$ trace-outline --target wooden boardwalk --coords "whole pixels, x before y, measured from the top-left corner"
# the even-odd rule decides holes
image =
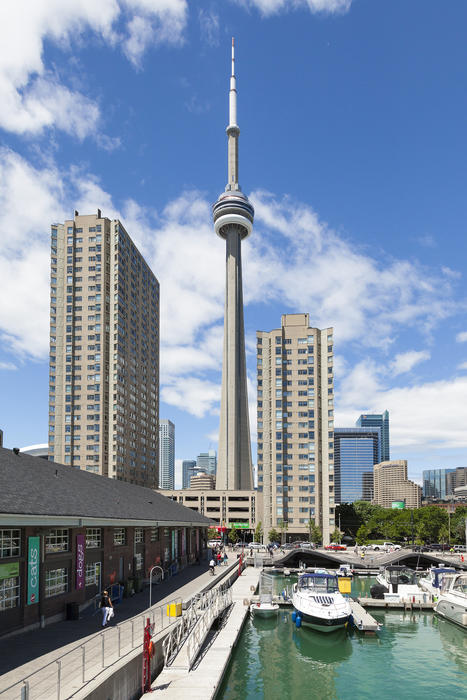
[[[352,611],[353,624],[358,630],[367,634],[374,634],[379,631],[381,626],[357,601],[350,599],[350,603]]]

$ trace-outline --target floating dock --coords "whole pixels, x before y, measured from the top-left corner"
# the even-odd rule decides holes
[[[413,602],[408,600],[406,601],[387,601],[383,599],[363,598],[358,598],[357,601],[363,607],[385,609],[391,609],[414,610],[414,611],[423,610],[432,611],[437,603],[430,601],[423,602],[417,601]]]

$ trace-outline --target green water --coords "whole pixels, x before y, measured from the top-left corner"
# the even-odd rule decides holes
[[[426,612],[412,614],[401,611],[372,611],[373,616],[384,626],[375,637],[362,636],[358,632],[342,630],[327,635],[307,628],[296,629],[290,619],[290,610],[284,610],[273,620],[248,619],[242,632],[216,700],[297,699],[342,700],[412,700],[420,698],[451,700],[467,700],[467,633],[461,629]],[[373,579],[354,579],[352,586],[354,595],[363,595],[373,583]],[[274,588],[279,592],[284,586],[284,578],[277,577]]]

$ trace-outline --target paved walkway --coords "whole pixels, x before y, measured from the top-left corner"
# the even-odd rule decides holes
[[[209,700],[214,697],[221,682],[233,648],[241,631],[245,618],[249,610],[248,606],[244,605],[244,601],[252,596],[251,587],[256,588],[259,580],[261,569],[248,566],[232,587],[233,606],[225,624],[194,669],[190,671],[164,669],[152,684],[152,690],[157,691],[157,697],[166,700],[179,700],[184,697],[188,697],[192,700]],[[146,693],[143,697],[148,699],[153,696]]]
[[[81,682],[80,670],[83,644],[89,651],[86,666],[86,680],[93,676],[89,664],[92,658],[100,664],[101,648],[105,648],[105,666],[114,661],[113,656],[117,654],[117,644],[121,657],[125,652],[125,645],[129,646],[129,650],[143,638],[139,628],[143,622],[149,604],[149,587],[142,592],[124,600],[115,607],[115,616],[108,628],[102,631],[100,610],[95,615],[92,607],[82,613],[79,620],[58,622],[42,628],[0,640],[0,686],[0,700],[10,699],[10,693],[3,695],[2,691],[50,664],[48,678],[53,687],[52,693],[46,687],[46,673],[41,673],[40,684],[38,675],[31,680],[31,687],[43,685],[42,689],[37,688],[30,696],[49,698],[54,695],[57,682],[57,665],[55,661],[65,654],[67,660],[73,657],[76,674]],[[166,618],[165,604],[179,597],[184,602],[214,582],[205,563],[188,567],[172,578],[153,587],[152,598],[152,610],[156,612],[155,620],[157,628],[164,628],[176,620]],[[130,620],[139,615],[141,619],[133,626]],[[236,562],[236,555],[230,555],[229,564]],[[12,698],[21,697],[16,691],[11,694]],[[124,635],[120,634],[118,628],[124,629]],[[120,624],[127,620],[127,625]]]

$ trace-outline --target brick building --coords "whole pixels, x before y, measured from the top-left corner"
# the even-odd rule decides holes
[[[178,570],[195,561],[205,551],[207,527],[212,523],[209,519],[147,488],[103,477],[68,466],[41,460],[0,448],[0,634],[64,619],[69,602],[85,608],[98,592],[113,583],[147,579],[152,565],[160,565],[166,570]]]

